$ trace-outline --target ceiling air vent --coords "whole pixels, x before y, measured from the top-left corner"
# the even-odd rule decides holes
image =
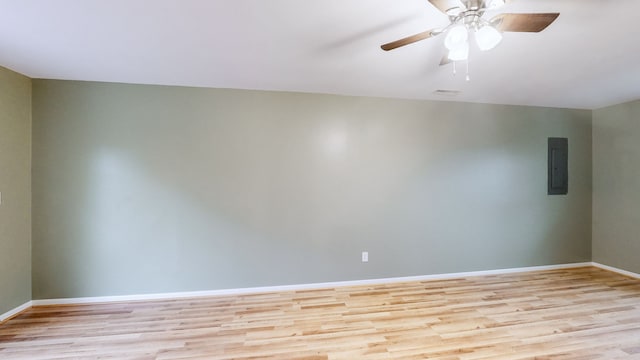
[[[460,94],[460,91],[458,90],[449,90],[439,89],[434,91],[434,94],[444,96],[449,96],[451,97],[456,96]]]

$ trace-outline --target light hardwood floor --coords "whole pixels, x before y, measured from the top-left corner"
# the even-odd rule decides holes
[[[96,305],[35,307],[0,326],[0,359],[60,359],[64,358],[137,359],[445,359],[640,359],[640,281],[595,268],[583,268],[431,281],[233,296]]]

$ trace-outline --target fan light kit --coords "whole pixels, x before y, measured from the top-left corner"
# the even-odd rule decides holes
[[[467,65],[467,81],[469,80],[468,65],[470,43],[469,39],[473,37],[478,48],[483,51],[491,50],[501,42],[503,32],[540,32],[552,23],[558,17],[560,13],[507,13],[498,15],[489,20],[483,18],[485,11],[499,8],[512,0],[428,0],[432,5],[449,17],[450,23],[446,28],[429,30],[380,46],[383,50],[388,51],[432,37],[442,34],[446,34],[444,41],[446,53],[440,64],[444,65],[453,62],[454,74],[456,73],[456,62],[465,61]]]

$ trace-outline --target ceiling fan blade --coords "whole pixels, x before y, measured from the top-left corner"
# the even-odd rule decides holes
[[[434,36],[433,30],[428,30],[402,39],[401,39],[382,45],[381,48],[386,51],[392,50],[415,42],[429,38]]]
[[[449,52],[447,51],[444,55],[440,62],[440,66],[446,65],[452,62],[453,61],[449,59]]]
[[[458,12],[467,8],[461,0],[428,0],[432,5],[442,12],[448,15],[451,15],[451,11]],[[458,8],[460,10],[454,10]]]
[[[556,20],[555,19],[561,14],[557,13],[532,13],[526,14],[506,13],[495,16],[490,22],[500,31],[505,32],[539,32],[543,30]]]

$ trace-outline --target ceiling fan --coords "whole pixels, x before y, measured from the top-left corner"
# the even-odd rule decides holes
[[[510,0],[427,0],[436,8],[449,17],[450,24],[443,28],[432,29],[382,45],[383,50],[388,51],[445,33],[447,33],[444,42],[447,52],[440,64],[441,65],[456,61],[467,60],[469,55],[469,38],[473,36],[479,49],[484,51],[492,49],[499,44],[502,39],[502,32],[540,32],[550,25],[559,15],[559,13],[506,13],[500,14],[490,19],[483,18],[485,11],[496,9],[512,1]]]

